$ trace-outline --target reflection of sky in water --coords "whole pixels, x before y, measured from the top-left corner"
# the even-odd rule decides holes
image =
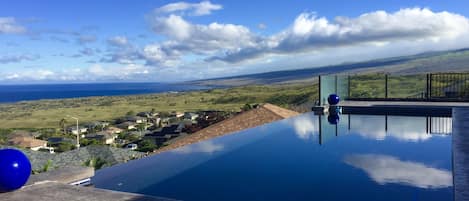
[[[345,163],[357,168],[361,169],[367,173],[373,180],[380,184],[385,184],[392,183],[408,185],[423,188],[444,188],[452,186],[452,175],[449,170],[439,169],[424,165],[426,164],[409,161],[402,161],[395,157],[386,155],[370,154],[354,154],[345,156],[344,161]]]
[[[385,126],[385,117],[381,116],[356,116],[352,115],[350,120],[351,126],[351,131],[365,137],[378,140],[383,140],[387,137],[391,137],[399,140],[408,141],[423,141],[429,139],[433,135],[427,134],[426,127],[426,117],[402,117],[388,116],[388,130],[386,133]]]
[[[313,137],[318,132],[319,128],[317,118],[318,117],[312,116],[303,115],[296,118],[290,119],[291,121],[290,123],[292,124],[295,131],[295,133],[300,139],[307,140]]]
[[[210,154],[219,151],[223,150],[224,147],[223,144],[217,144],[211,141],[203,141],[203,142],[195,144],[192,146],[186,146],[173,150],[172,152],[176,153],[180,153],[184,154],[200,152],[201,153],[208,153]]]
[[[337,131],[339,135],[341,134],[350,133],[359,135],[366,138],[377,140],[384,140],[387,138],[391,138],[403,141],[408,141],[413,142],[424,141],[437,136],[441,137],[446,135],[431,134],[427,133],[427,121],[426,117],[415,117],[393,116],[388,116],[387,119],[388,123],[386,132],[385,117],[383,116],[361,115],[342,115],[338,127]],[[336,132],[335,125],[330,125],[326,120],[326,116],[302,115],[298,117],[286,121],[293,126],[295,133],[300,139],[307,140],[311,138],[319,133],[319,118],[323,118],[321,123],[325,129],[323,129],[322,134],[330,134],[326,132]],[[350,130],[346,129],[349,127],[350,122]],[[445,120],[451,120],[449,117]],[[351,121],[347,121],[349,117]],[[452,121],[446,121],[450,123]]]
[[[436,137],[432,134],[426,134],[425,118],[388,116],[388,131],[385,131],[384,116],[372,116],[350,115],[350,131],[348,115],[342,115],[339,125],[329,125],[325,116],[320,117],[308,113],[292,118],[205,141],[125,164],[99,170],[93,180],[96,188],[102,188],[184,200],[310,200],[378,200],[382,201],[415,200],[415,195],[419,196],[418,200],[438,201],[451,199],[453,194],[451,166],[451,137]]]

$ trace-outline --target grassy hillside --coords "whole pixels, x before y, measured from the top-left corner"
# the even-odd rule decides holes
[[[202,91],[198,91],[179,93],[169,93],[142,95],[120,96],[97,97],[66,99],[33,101],[21,102],[13,104],[4,104],[0,105],[0,128],[59,128],[59,121],[67,115],[78,116],[81,122],[86,122],[98,120],[111,120],[123,116],[130,111],[138,112],[141,111],[149,111],[153,108],[157,111],[178,111],[182,112],[186,111],[209,110],[238,111],[245,103],[259,103],[268,102],[286,107],[300,105],[306,102],[316,100],[318,96],[317,91],[317,86],[312,84],[292,84],[288,85],[282,85],[266,86],[258,85],[238,87],[227,89],[217,89]],[[72,122],[72,118],[68,121]]]
[[[341,73],[355,74],[366,73],[384,73],[382,72],[397,74],[418,74],[432,72],[469,72],[469,49],[462,49],[449,51],[432,52],[408,56],[388,58],[355,63],[346,63],[337,65],[314,67],[302,69],[279,71],[255,74],[237,76],[221,78],[202,80],[190,82],[194,84],[205,85],[228,86],[238,86],[256,84],[292,83],[310,82],[314,81],[314,77],[322,74]]]

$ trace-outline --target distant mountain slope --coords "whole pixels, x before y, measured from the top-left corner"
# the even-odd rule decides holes
[[[271,84],[280,83],[303,82],[314,80],[318,75],[336,73],[352,73],[375,72],[386,72],[400,74],[412,74],[430,72],[458,72],[465,71],[469,72],[469,49],[460,49],[458,50],[430,52],[409,56],[405,56],[381,59],[355,63],[346,63],[337,65],[291,70],[278,71],[262,73],[219,78],[193,81],[192,80],[191,84],[219,86],[235,86],[253,84]]]

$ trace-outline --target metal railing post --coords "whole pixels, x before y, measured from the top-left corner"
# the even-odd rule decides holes
[[[388,96],[388,74],[385,74],[385,97],[387,100]]]

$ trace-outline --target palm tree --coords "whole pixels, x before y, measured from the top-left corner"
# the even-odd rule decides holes
[[[64,118],[63,118],[59,121],[59,125],[62,129],[63,127],[64,134],[66,134],[66,128],[67,120]]]

